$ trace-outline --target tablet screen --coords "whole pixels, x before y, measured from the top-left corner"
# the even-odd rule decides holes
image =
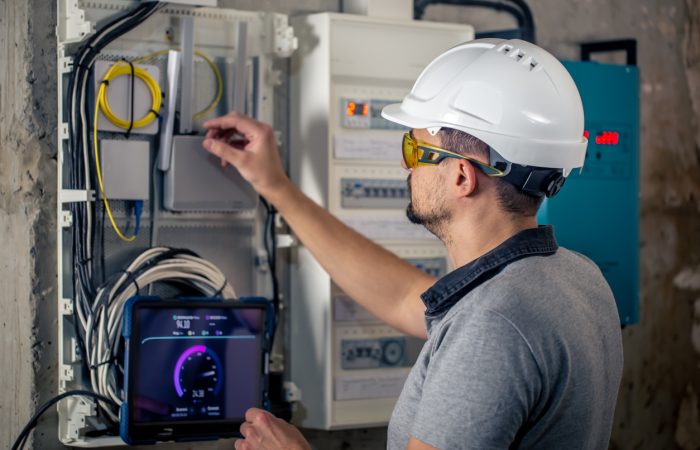
[[[135,425],[161,423],[228,421],[242,421],[246,410],[251,407],[260,407],[262,400],[262,382],[263,365],[262,346],[265,309],[260,307],[233,308],[229,306],[184,307],[162,304],[149,303],[138,305],[133,310],[133,328],[130,346],[129,390],[131,423]]]

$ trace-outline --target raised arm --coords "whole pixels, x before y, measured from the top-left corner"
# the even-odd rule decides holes
[[[285,174],[280,161],[272,128],[268,125],[237,113],[231,114],[205,122],[204,126],[209,129],[204,145],[207,150],[221,158],[223,164],[229,163],[235,166],[244,178],[265,198],[274,205],[298,237],[335,281],[347,294],[380,319],[395,328],[412,335],[425,338],[424,307],[419,295],[435,282],[433,278],[348,227],[301,192]]]

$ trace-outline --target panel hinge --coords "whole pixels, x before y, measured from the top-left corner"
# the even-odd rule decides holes
[[[73,69],[73,58],[71,57],[59,57],[58,62],[59,66],[59,70],[61,74],[65,74],[70,73]]]
[[[59,126],[59,138],[62,140],[67,140],[69,137],[69,128],[67,123],[61,123]]]
[[[89,399],[88,397],[69,397],[59,408],[62,410],[62,416],[67,418],[65,425],[59,429],[63,432],[61,438],[64,442],[71,443],[80,440],[83,433],[86,427],[86,418],[94,417],[97,413],[95,400]]]
[[[92,23],[85,19],[85,13],[83,9],[79,8],[77,0],[58,0],[58,18],[57,31],[59,42],[63,44],[70,43],[79,42],[86,38],[92,31]]]
[[[73,222],[73,216],[71,211],[66,210],[62,210],[60,216],[60,224],[61,228],[68,228],[72,226]]]
[[[289,248],[294,247],[298,245],[298,241],[293,235],[289,234],[281,234],[277,236],[277,248]]]
[[[60,376],[60,380],[65,382],[69,382],[74,380],[74,371],[72,367],[67,365],[62,365],[61,368]]]
[[[285,401],[290,402],[299,402],[302,398],[302,392],[294,382],[289,381],[285,381],[283,384]]]
[[[73,300],[69,298],[62,298],[60,302],[61,304],[61,313],[64,315],[72,315],[74,311],[73,304]]]
[[[294,29],[288,24],[288,16],[281,14],[272,13],[268,15],[269,26],[272,36],[271,47],[271,52],[278,57],[283,58],[287,58],[291,56],[298,47],[298,40],[294,33]]]
[[[81,190],[67,189],[63,189],[59,192],[60,202],[64,203],[87,202],[95,200],[95,191],[91,190]]]

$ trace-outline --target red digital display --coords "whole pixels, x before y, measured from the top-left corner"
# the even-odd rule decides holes
[[[599,145],[618,145],[620,136],[619,132],[613,131],[600,131],[595,137],[595,143]],[[584,132],[584,137],[589,140],[590,133],[587,129]]]
[[[347,116],[367,116],[369,112],[369,103],[358,103],[351,101],[347,102],[346,113]]]
[[[597,135],[595,139],[596,144],[603,145],[618,145],[619,141],[619,133],[612,131],[603,131]]]

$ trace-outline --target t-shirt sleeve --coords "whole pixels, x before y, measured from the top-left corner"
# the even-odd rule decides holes
[[[540,372],[527,343],[512,323],[496,311],[480,310],[463,317],[457,316],[441,330],[432,353],[424,382],[422,395],[411,431],[412,436],[438,449],[508,449],[526,420],[539,396],[541,385]]]

